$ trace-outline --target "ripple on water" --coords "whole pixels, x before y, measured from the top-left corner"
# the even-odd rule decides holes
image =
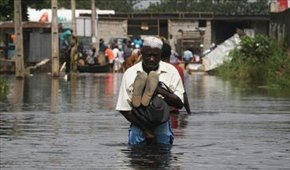
[[[22,93],[15,93],[18,89],[17,84],[21,86],[21,82],[9,81],[11,89],[7,99],[0,104],[0,140],[1,144],[0,155],[0,170],[22,169],[26,170],[51,169],[289,169],[290,142],[290,99],[286,97],[269,96],[258,91],[249,93],[246,89],[236,88],[214,76],[202,75],[187,75],[186,86],[191,107],[192,114],[186,116],[183,109],[180,115],[171,115],[171,123],[175,136],[174,145],[170,147],[162,146],[148,146],[132,147],[127,145],[128,129],[129,124],[123,116],[114,110],[122,74],[84,74],[69,82],[59,79],[59,87],[54,87],[50,77],[46,75],[37,75],[27,78]],[[59,88],[54,95],[55,88]]]

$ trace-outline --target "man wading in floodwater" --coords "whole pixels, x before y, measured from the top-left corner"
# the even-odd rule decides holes
[[[161,61],[161,55],[162,41],[158,38],[150,36],[144,38],[143,46],[141,49],[142,61],[127,69],[123,76],[116,108],[131,124],[129,130],[129,145],[144,144],[151,144],[155,143],[160,144],[173,144],[173,135],[169,119],[169,106],[173,106],[179,109],[183,108],[183,98],[184,88],[183,83],[176,68],[170,64]]]

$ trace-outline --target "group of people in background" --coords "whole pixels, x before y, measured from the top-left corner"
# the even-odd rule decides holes
[[[103,38],[99,38],[99,46],[98,50],[94,47],[85,52],[82,48],[81,42],[78,42],[77,39],[72,38],[71,43],[71,48],[67,48],[70,42],[65,40],[64,36],[68,36],[67,34],[63,34],[63,37],[60,37],[62,41],[62,47],[66,47],[65,49],[67,54],[66,59],[66,72],[69,72],[70,68],[76,71],[75,65],[104,65],[109,64],[111,72],[123,72],[127,69],[135,64],[141,60],[141,55],[140,50],[143,45],[143,40],[140,36],[136,36],[135,38],[131,40],[124,38],[121,43],[116,40],[106,44]],[[186,69],[187,65],[191,63],[197,63],[201,61],[200,54],[200,50],[196,48],[188,48],[179,55],[176,51],[172,49],[170,54],[169,63],[178,65],[182,60],[184,63],[184,69]],[[169,44],[165,38],[161,40],[167,44]],[[75,56],[78,56],[77,62]],[[71,31],[70,34],[73,38]],[[72,64],[76,62],[77,64]],[[67,33],[67,31],[63,33]],[[73,51],[70,50],[73,49]]]
[[[93,48],[86,54],[85,63],[82,64],[95,65],[102,65],[109,64],[112,72],[123,72],[128,68],[135,64],[136,63],[140,60],[140,49],[142,46],[143,42],[139,35],[132,41],[131,41],[127,39],[123,39],[122,44],[118,44],[117,40],[114,41],[109,45],[105,43],[104,39],[99,39],[99,51],[96,51],[96,48]]]

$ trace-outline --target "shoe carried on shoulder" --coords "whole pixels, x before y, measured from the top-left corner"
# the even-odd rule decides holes
[[[146,83],[145,90],[142,97],[141,102],[142,105],[144,106],[148,106],[152,97],[153,96],[156,89],[158,85],[159,81],[159,77],[157,73],[158,72],[152,71],[151,71],[148,76]]]
[[[133,87],[133,91],[132,102],[133,107],[139,107],[141,103],[141,100],[142,96],[146,83],[147,77],[147,73],[143,72],[138,72],[136,77],[134,81]]]

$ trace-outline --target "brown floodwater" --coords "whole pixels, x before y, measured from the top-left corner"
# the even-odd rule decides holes
[[[171,115],[171,121],[175,138],[173,146],[146,146],[132,147],[127,144],[128,127],[129,123],[115,110],[115,106],[122,77],[120,73],[114,74],[80,74],[72,77],[70,81],[66,81],[61,77],[53,80],[48,74],[37,74],[29,76],[23,80],[15,79],[13,75],[6,76],[9,83],[9,91],[6,97],[0,103],[0,170],[74,169],[203,169],[240,169],[274,169],[285,170],[290,168],[290,95],[285,92],[270,92],[262,88],[243,88],[234,86],[229,82],[210,75],[197,73],[186,75],[185,85],[191,106],[192,114],[186,115],[183,109],[179,115]]]

